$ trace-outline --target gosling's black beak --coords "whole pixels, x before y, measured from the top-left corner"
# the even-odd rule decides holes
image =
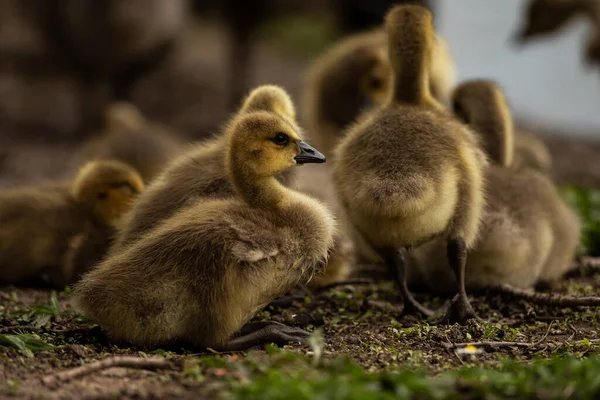
[[[326,157],[316,149],[301,140],[298,144],[300,149],[300,153],[294,158],[298,164],[315,163],[323,163],[326,161]]]

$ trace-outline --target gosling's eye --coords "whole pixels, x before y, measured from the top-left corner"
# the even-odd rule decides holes
[[[279,134],[278,132],[272,140],[275,144],[282,146],[284,146],[288,144],[289,142],[289,137],[285,134],[280,132]]]
[[[382,83],[380,79],[376,78],[370,78],[369,81],[369,85],[370,89],[375,90],[377,90],[381,88],[382,87]]]
[[[459,102],[455,101],[454,100],[453,106],[454,112],[457,117],[465,123],[468,123],[467,117],[464,111],[462,106]]]
[[[106,192],[101,192],[97,194],[97,198],[101,200],[106,199],[108,195]]]

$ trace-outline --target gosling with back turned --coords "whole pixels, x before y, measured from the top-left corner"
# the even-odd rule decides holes
[[[457,278],[458,292],[446,318],[461,322],[474,315],[464,288],[467,251],[475,243],[484,204],[482,171],[487,161],[479,148],[476,136],[468,129],[446,113],[430,94],[428,78],[429,65],[435,39],[430,12],[418,5],[395,6],[386,17],[389,56],[393,70],[392,83],[388,101],[384,106],[361,120],[351,128],[336,150],[334,170],[334,183],[351,222],[385,262],[391,272],[396,273],[405,307],[405,313],[417,311],[427,315],[432,314],[415,300],[406,287],[404,256],[399,250],[418,245],[436,236],[443,236],[447,243],[447,254],[449,263]]]
[[[59,183],[38,187],[17,188],[0,193],[0,282],[11,284],[43,280],[59,290],[71,283],[105,254],[115,232],[115,226],[130,208],[135,198],[144,189],[141,177],[133,168],[116,161],[90,162],[83,166],[72,183]]]
[[[82,279],[74,290],[78,304],[87,315],[106,329],[116,339],[149,346],[188,342],[195,346],[234,351],[271,341],[282,343],[307,338],[307,332],[275,323],[257,323],[244,325],[264,306],[299,283],[305,282],[324,265],[333,242],[334,222],[328,210],[318,201],[280,185],[275,176],[297,164],[325,162],[324,156],[301,140],[297,126],[290,118],[259,108],[238,114],[229,124],[226,137],[226,171],[235,193],[229,198],[203,198],[179,210],[129,246],[110,256]],[[236,331],[243,335],[234,338]]]
[[[493,164],[486,170],[486,203],[479,237],[469,255],[467,266],[466,283],[469,288],[483,288],[505,284],[520,288],[530,288],[540,282],[552,282],[559,278],[572,267],[580,231],[579,224],[575,215],[562,200],[553,184],[548,177],[534,170],[517,170],[511,169],[513,124],[510,112],[503,93],[492,81],[476,80],[459,85],[454,95],[455,108],[466,122],[486,139],[494,138],[494,146],[488,147]],[[414,250],[411,254],[409,280],[410,284],[423,284],[436,291],[449,292],[453,287],[453,277],[447,272],[447,263],[442,254],[444,242],[436,239]]]

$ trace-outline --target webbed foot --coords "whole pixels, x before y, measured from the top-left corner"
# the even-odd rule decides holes
[[[228,351],[241,351],[252,347],[269,343],[273,343],[280,346],[295,342],[304,343],[311,333],[299,328],[292,327],[273,321],[267,322],[262,322],[248,323],[240,330],[241,336],[236,337],[227,344],[225,350]]]
[[[457,323],[464,325],[468,320],[472,319],[481,320],[475,313],[470,303],[466,297],[459,294],[457,294],[452,300],[450,304],[446,309],[443,316],[436,321],[435,324],[450,324]]]

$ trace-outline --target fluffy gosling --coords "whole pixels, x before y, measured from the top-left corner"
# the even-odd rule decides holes
[[[464,286],[467,251],[475,242],[484,205],[482,170],[486,161],[472,132],[446,113],[430,94],[428,75],[435,39],[430,12],[418,5],[395,6],[386,17],[389,58],[393,69],[392,85],[387,103],[351,127],[336,149],[334,171],[334,183],[350,221],[385,262],[391,272],[397,275],[406,313],[417,311],[427,315],[432,313],[416,301],[407,289],[403,254],[399,250],[419,245],[439,235],[446,239],[448,261],[457,278],[458,292],[447,317],[453,321],[461,321],[474,316]]]
[[[299,283],[304,283],[325,264],[333,243],[334,221],[328,210],[318,201],[283,186],[275,177],[296,164],[324,162],[324,156],[301,140],[296,124],[284,115],[265,110],[261,107],[237,114],[229,124],[225,137],[225,169],[235,195],[228,198],[202,198],[189,203],[162,221],[132,244],[111,255],[83,278],[74,291],[79,307],[90,317],[106,329],[116,339],[149,346],[183,342],[196,346],[235,351],[266,342],[284,343],[303,340],[308,336],[306,332],[275,323],[246,324],[256,313],[278,296],[283,294]]]
[[[44,186],[18,188],[0,193],[0,282],[7,284],[25,283],[42,279],[54,287],[60,289],[76,280],[84,271],[100,259],[108,249],[116,226],[143,188],[141,177],[134,169],[117,161],[102,161],[85,164],[71,183],[57,183]]]

